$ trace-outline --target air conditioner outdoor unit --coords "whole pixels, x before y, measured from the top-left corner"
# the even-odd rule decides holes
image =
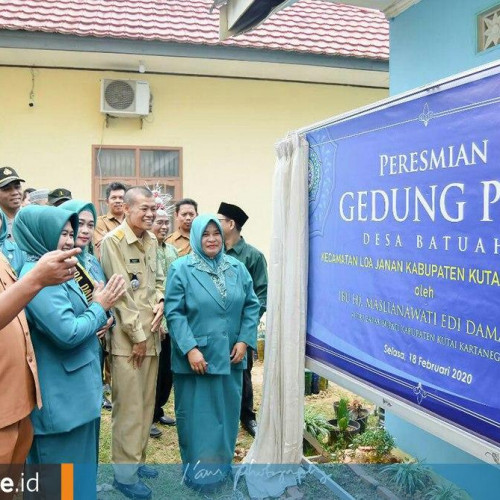
[[[116,117],[137,117],[149,115],[150,95],[149,83],[144,81],[128,80],[119,80],[103,79],[101,82],[101,112]]]

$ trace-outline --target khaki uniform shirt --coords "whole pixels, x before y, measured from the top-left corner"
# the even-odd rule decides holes
[[[157,262],[157,254],[158,244],[154,234],[146,231],[140,241],[125,220],[121,225],[109,233],[101,242],[101,265],[108,280],[114,273],[120,274],[124,277],[127,287],[126,293],[119,299],[114,308],[116,323],[108,341],[108,348],[112,355],[119,355],[128,356],[132,353],[133,344],[146,341],[146,354],[151,356],[158,355],[160,351],[160,342],[158,332],[151,332],[151,324],[154,317],[153,308],[159,301],[164,299],[164,282],[165,278],[163,270]],[[136,278],[139,282],[138,288],[133,289],[130,282]]]
[[[41,409],[41,398],[35,356],[24,311],[22,311],[5,327],[0,332],[0,428],[6,427],[22,419],[31,413],[36,403]],[[16,281],[15,273],[4,256],[0,252],[0,294]]]
[[[117,219],[109,212],[105,215],[99,216],[97,219],[94,234],[93,241],[96,251],[96,256],[99,257],[100,253],[100,245],[103,238],[110,232],[122,223]]]
[[[191,253],[190,241],[188,237],[183,236],[179,231],[175,231],[166,238],[165,243],[173,245],[177,250],[179,257],[181,257],[190,253]]]

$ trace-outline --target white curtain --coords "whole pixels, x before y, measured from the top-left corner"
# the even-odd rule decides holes
[[[302,457],[304,385],[304,370],[308,261],[308,142],[294,131],[276,145],[277,157],[274,177],[273,200],[273,227],[269,268],[269,280],[264,365],[263,394],[259,415],[257,436],[245,460],[246,463],[263,464],[299,464]],[[247,474],[247,483],[252,497],[268,496],[256,493],[279,494],[287,486],[282,479],[273,485],[271,480],[264,485],[261,477],[255,482]]]

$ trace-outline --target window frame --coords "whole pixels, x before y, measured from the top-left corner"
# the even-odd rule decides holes
[[[92,145],[92,169],[91,173],[92,177],[91,181],[92,189],[92,201],[99,215],[101,212],[101,203],[105,204],[106,200],[101,197],[101,186],[106,186],[112,182],[120,182],[129,186],[142,186],[146,184],[150,187],[154,187],[158,182],[174,188],[174,195],[172,202],[182,199],[183,193],[183,148],[179,147],[146,146],[142,145]],[[175,177],[141,177],[140,172],[140,159],[141,151],[176,151],[179,155],[179,176]],[[100,151],[105,149],[122,150],[130,150],[134,151],[135,165],[135,177],[126,176],[114,177],[100,176],[96,173],[97,167],[97,156]]]

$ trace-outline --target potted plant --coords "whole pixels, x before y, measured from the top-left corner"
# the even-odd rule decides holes
[[[329,444],[333,444],[339,437],[349,442],[360,430],[360,424],[351,418],[348,406],[348,399],[342,398],[337,405],[334,405],[335,413],[336,418],[329,421],[333,428],[330,432]]]
[[[353,399],[353,400],[349,402],[348,406],[352,419],[357,421],[360,425],[360,431],[361,433],[365,432],[367,424],[369,414],[369,410],[363,407],[361,401],[357,399]]]
[[[263,362],[264,360],[265,342],[265,337],[266,327],[265,323],[261,320],[258,326],[257,339],[257,354],[258,360]]]

